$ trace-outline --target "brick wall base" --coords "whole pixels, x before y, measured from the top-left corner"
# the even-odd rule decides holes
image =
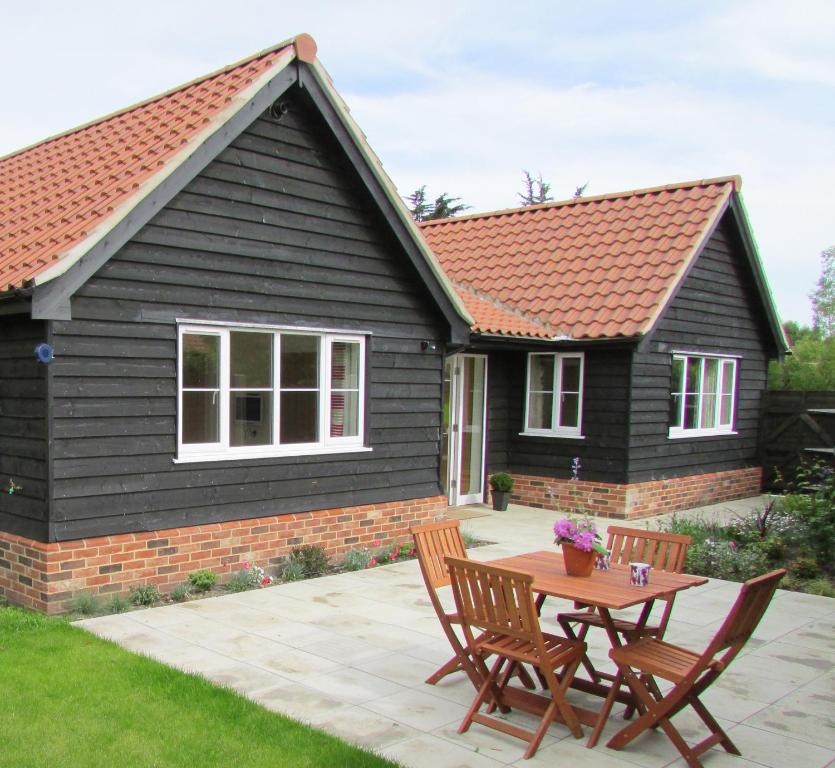
[[[439,496],[396,502],[325,510],[138,533],[107,536],[47,544],[0,531],[0,592],[9,602],[49,613],[59,613],[68,609],[71,601],[82,592],[102,595],[127,594],[131,586],[156,583],[162,592],[185,580],[188,572],[207,567],[221,576],[239,568],[243,562],[250,561],[273,573],[294,547],[306,544],[321,544],[334,561],[351,549],[370,546],[375,540],[385,545],[406,541],[412,523],[437,519],[447,511],[447,497]]]
[[[756,495],[761,492],[762,468],[755,467],[630,484],[616,484],[520,475],[514,474],[515,484],[511,499],[515,503],[552,510],[587,513],[599,516],[623,519],[636,519]]]

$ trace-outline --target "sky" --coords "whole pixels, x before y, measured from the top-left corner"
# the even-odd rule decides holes
[[[835,3],[830,0],[791,2],[752,0],[657,2],[454,0],[419,3],[311,0],[291,3],[281,0],[99,2],[7,2],[3,10],[1,155],[153,95],[306,31],[317,40],[319,56],[402,196],[425,184],[432,198],[443,192],[460,197],[475,212],[517,206],[524,168],[545,178],[557,200],[568,198],[584,183],[588,196],[736,173],[743,177],[742,192],[768,279],[782,319],[811,322],[809,295],[820,275],[820,252],[835,242]]]

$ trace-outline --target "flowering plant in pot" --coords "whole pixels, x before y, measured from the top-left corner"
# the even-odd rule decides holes
[[[512,490],[515,482],[512,476],[506,472],[497,472],[489,477],[489,482],[492,491],[493,509],[499,511],[506,511]]]
[[[596,526],[592,520],[587,517],[573,517],[558,519],[554,525],[555,543],[561,545],[567,573],[571,575],[586,576],[590,575],[593,568],[595,558],[597,554],[608,554],[608,550],[603,545]]]

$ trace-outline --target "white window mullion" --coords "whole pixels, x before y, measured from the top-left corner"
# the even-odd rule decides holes
[[[559,355],[555,355],[554,365],[553,384],[552,423],[552,430],[558,429],[562,421],[561,417],[562,411],[562,385],[563,357]]]
[[[679,428],[683,430],[685,426],[685,408],[687,392],[686,394],[687,369],[688,359],[686,356],[681,358],[683,362],[679,384],[680,390],[679,419]]]
[[[319,443],[323,445],[330,441],[330,398],[329,394],[331,385],[330,380],[331,336],[323,336],[320,341],[319,384]]]
[[[281,423],[281,391],[279,386],[281,383],[281,334],[276,332],[273,336],[273,446],[277,446],[281,445],[280,429]]]
[[[230,335],[228,330],[221,330],[220,335],[220,434],[220,443],[222,448],[229,448],[230,442],[230,388],[231,368]]]

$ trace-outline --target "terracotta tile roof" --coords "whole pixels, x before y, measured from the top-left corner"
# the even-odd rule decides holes
[[[51,269],[61,269],[72,249],[83,250],[90,238],[98,239],[111,221],[137,202],[173,166],[241,105],[244,94],[270,77],[296,55],[302,58],[315,56],[315,43],[305,34],[279,46],[146,101],[44,141],[0,159],[0,293],[21,286]]]
[[[453,283],[494,300],[468,298],[466,289],[460,294],[475,320],[474,331],[508,335],[541,336],[541,329],[523,328],[523,322],[539,321],[543,328],[578,339],[630,337],[646,333],[652,326],[718,217],[725,209],[732,192],[741,185],[736,176],[621,193],[427,222],[420,225],[424,236]]]
[[[475,320],[472,331],[486,335],[521,336],[545,339],[553,339],[559,335],[558,331],[545,322],[502,304],[489,296],[478,292],[464,285],[453,283],[467,309]]]

